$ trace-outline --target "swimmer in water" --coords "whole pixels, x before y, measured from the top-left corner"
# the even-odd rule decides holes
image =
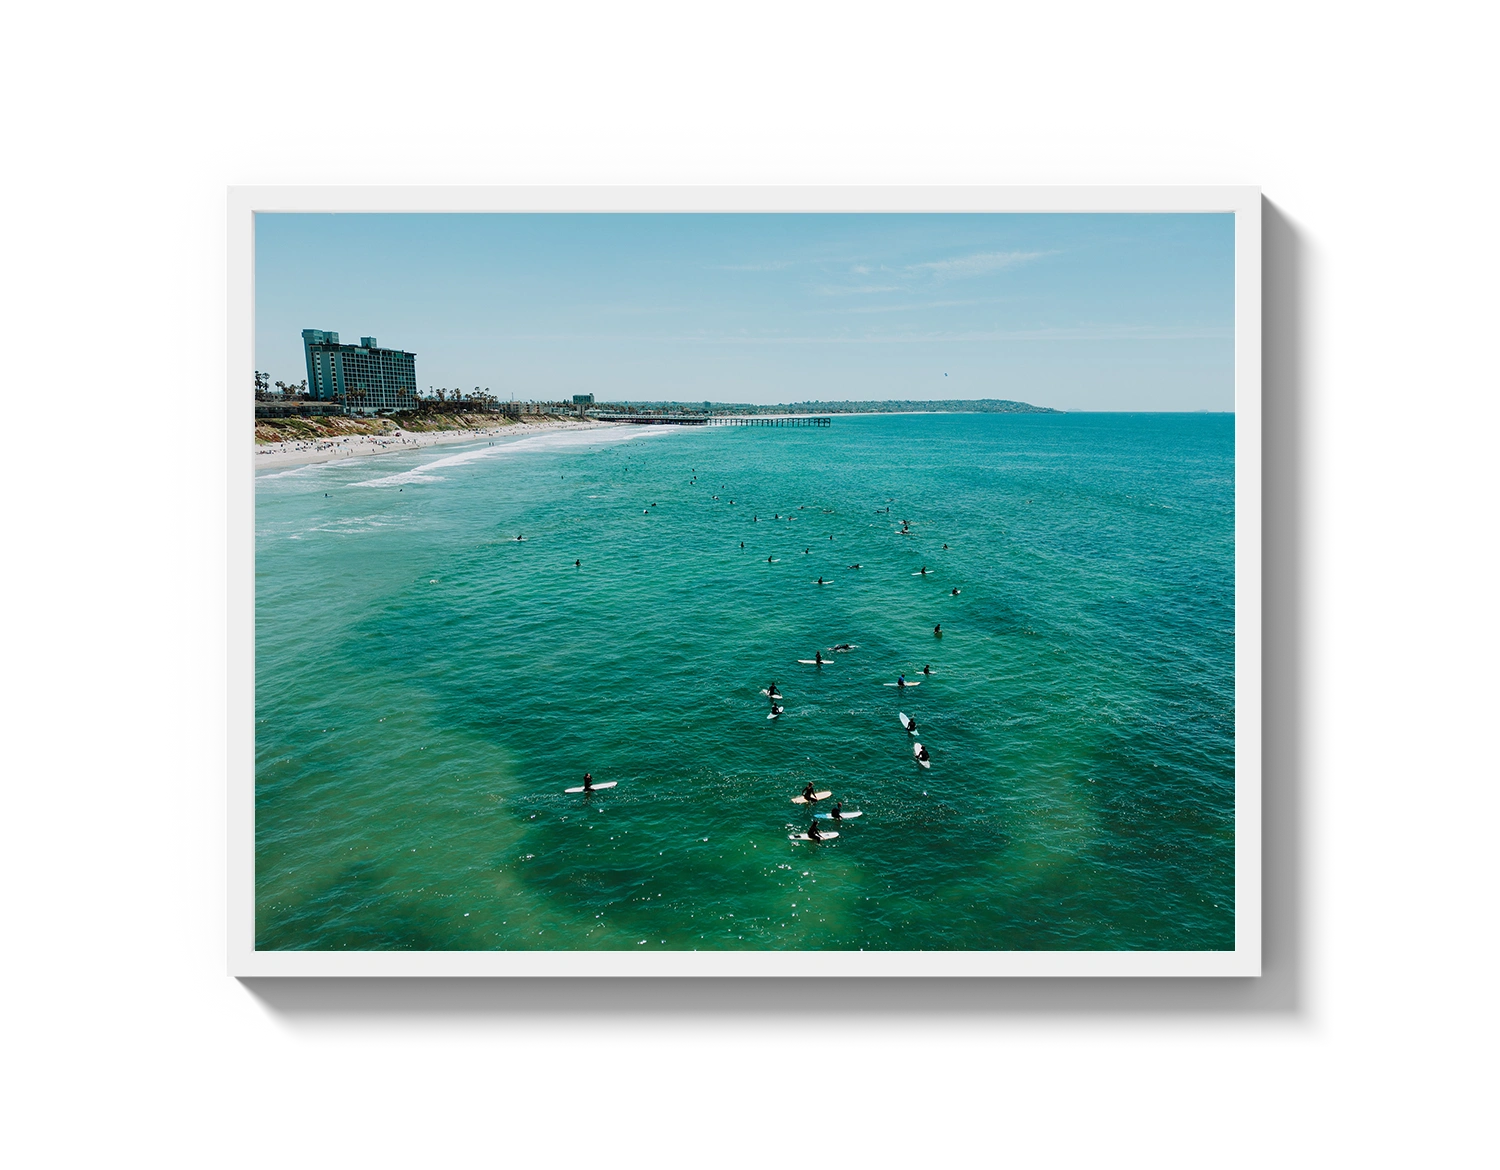
[[[849,651],[853,648],[852,644],[846,643],[835,645],[832,649],[836,651]]]

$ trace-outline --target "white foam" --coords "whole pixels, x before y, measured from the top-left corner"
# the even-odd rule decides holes
[[[512,440],[506,443],[473,448],[440,458],[405,472],[350,484],[351,487],[384,487],[426,482],[439,482],[445,477],[431,473],[439,469],[453,467],[474,461],[523,453],[570,448],[605,442],[612,443],[645,437],[670,431],[670,427],[623,426],[602,432],[595,430],[584,432],[555,431]]]

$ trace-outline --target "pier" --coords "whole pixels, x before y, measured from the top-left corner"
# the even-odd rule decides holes
[[[617,422],[638,425],[664,425],[703,426],[708,425],[826,427],[831,426],[831,416],[787,415],[700,415],[678,414],[630,414],[597,412],[588,416],[602,421]]]

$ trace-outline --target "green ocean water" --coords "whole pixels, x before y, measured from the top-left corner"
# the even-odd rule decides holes
[[[269,949],[1231,949],[1234,944],[1234,421],[1231,415],[836,415],[830,428],[615,428],[391,455],[261,474],[256,489],[256,940]],[[787,840],[809,820],[790,800],[809,780],[865,814],[821,845]],[[897,712],[915,716],[933,766],[920,770]],[[587,771],[619,786],[586,798],[562,793]],[[775,679],[786,699],[776,721],[761,690]],[[904,693],[886,685],[901,672],[923,684]],[[820,648],[831,666],[798,665]]]

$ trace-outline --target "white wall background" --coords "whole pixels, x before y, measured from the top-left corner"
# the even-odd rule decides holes
[[[403,1164],[764,1164],[811,1142],[840,1162],[1194,1165],[1479,1164],[1481,1121],[1498,1099],[1494,1061],[859,1061],[787,1062],[313,1061],[209,1021],[184,994],[165,929],[165,872],[157,864],[156,623],[157,601],[157,273],[166,269],[166,223],[183,170],[208,143],[292,117],[1178,117],[1281,145],[1303,166],[1338,249],[1337,724],[1316,710],[1310,736],[1338,736],[1338,1044],[1496,1044],[1494,868],[1494,502],[1490,454],[1496,421],[1493,67],[1494,9],[1446,2],[1407,8],[1272,2],[1242,9],[1181,3],[1035,5],[812,3],[495,6],[273,2],[247,9],[194,5],[20,7],[7,18],[0,309],[12,347],[9,386],[80,394],[99,411],[6,411],[5,610],[5,945],[5,1146],[20,1167],[222,1163]],[[335,44],[350,36],[383,66],[367,76],[318,67],[323,23]],[[44,338],[78,355],[83,384],[56,386]],[[1311,576],[1310,607],[1327,612],[1320,580]],[[1307,505],[1324,505],[1314,468]]]

